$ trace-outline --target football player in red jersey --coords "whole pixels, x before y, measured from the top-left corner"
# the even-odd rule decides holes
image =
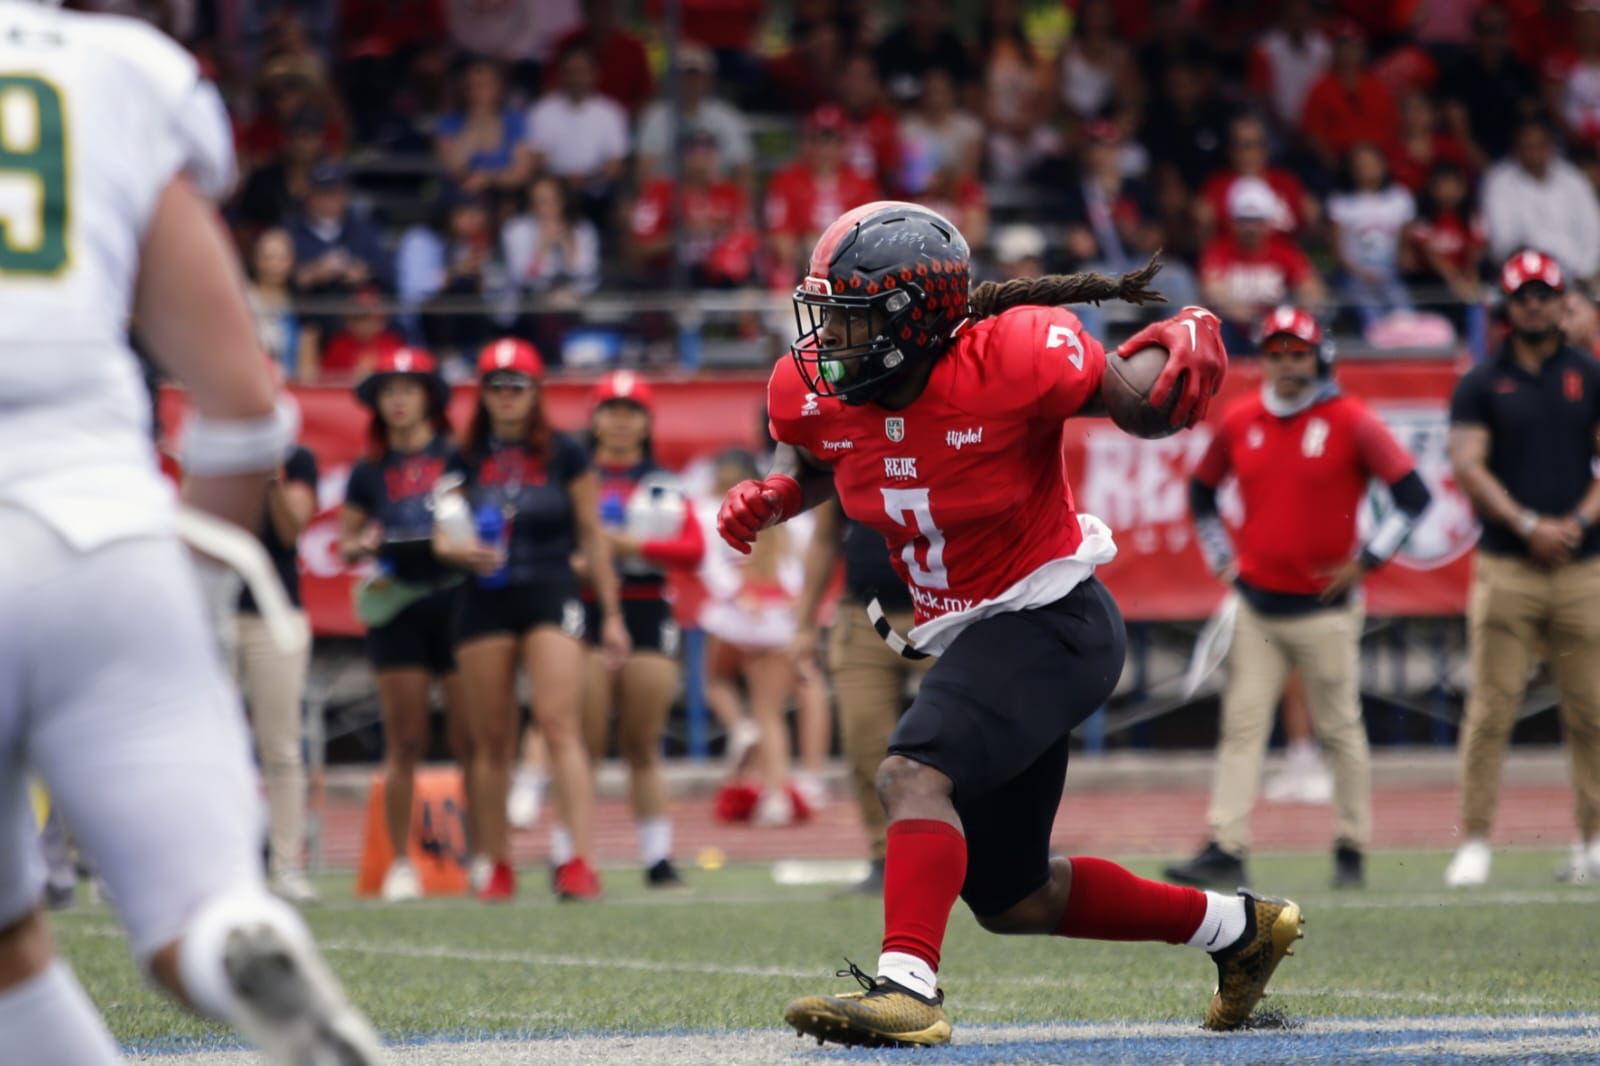
[[[896,729],[876,781],[889,818],[884,891],[885,932],[876,978],[851,965],[864,991],[801,998],[787,1006],[786,1021],[801,1032],[847,1044],[934,1045],[950,1039],[936,975],[948,916],[959,896],[991,932],[1188,943],[1212,951],[1221,976],[1205,1020],[1214,1029],[1243,1023],[1300,931],[1299,906],[1242,892],[1234,897],[1148,881],[1099,858],[1050,856],[1048,838],[1062,794],[1071,731],[1109,697],[1122,671],[1126,639],[1121,614],[1092,571],[1116,554],[1111,533],[1098,519],[1076,512],[1060,455],[1065,419],[1098,411],[1108,355],[1062,304],[1117,297],[1137,303],[1160,297],[1146,286],[1153,267],[1114,279],[1093,275],[1051,276],[969,288],[969,246],[947,219],[914,204],[879,201],[848,212],[822,233],[794,299],[801,334],[769,384],[769,420],[779,446],[772,475],[733,487],[718,514],[719,533],[742,551],[765,529],[836,493],[846,515],[882,533],[913,600],[916,621],[906,653],[940,655]],[[1216,316],[1194,306],[1137,333],[1117,351],[1124,356],[1156,343],[1170,354],[1149,398],[1181,428],[1202,417],[1227,368]]]

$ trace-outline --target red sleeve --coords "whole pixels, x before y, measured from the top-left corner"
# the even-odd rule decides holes
[[[1232,420],[1226,416],[1216,426],[1215,433],[1200,461],[1192,472],[1192,477],[1213,490],[1218,487],[1231,469],[1231,455],[1229,445],[1230,435],[1229,428]]]
[[[701,528],[692,506],[687,506],[685,510],[683,523],[676,537],[658,539],[645,542],[640,545],[640,554],[646,561],[659,566],[675,569],[691,570],[699,565],[704,554],[705,543]]]
[[[1415,469],[1415,460],[1394,437],[1382,420],[1363,406],[1357,406],[1354,411],[1352,428],[1355,436],[1359,456],[1364,468],[1387,485],[1392,485]]]
[[[1327,88],[1331,83],[1331,75],[1325,74],[1312,86],[1305,99],[1300,123],[1302,132],[1311,142],[1326,143],[1331,115],[1328,108],[1324,106],[1323,99],[1327,94]]]
[[[1098,395],[1105,368],[1106,355],[1100,342],[1088,333],[1074,313],[1058,307],[1032,307],[1006,314],[990,336],[989,344],[1000,346],[998,353],[1006,363],[1026,367],[1032,380],[1034,417],[1058,422],[1074,415]],[[1016,377],[1027,380],[1021,372]]]

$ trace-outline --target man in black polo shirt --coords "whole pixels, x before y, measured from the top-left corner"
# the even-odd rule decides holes
[[[897,632],[906,632],[913,624],[913,605],[906,585],[893,570],[884,538],[870,528],[845,518],[835,501],[816,507],[814,532],[807,551],[804,588],[796,604],[797,629],[792,651],[799,672],[817,669],[820,605],[832,581],[837,560],[843,554],[845,591],[838,608],[827,658],[838,706],[841,747],[848,765],[862,823],[871,841],[870,874],[851,891],[882,895],[887,818],[876,790],[877,769],[887,753],[890,737],[906,705],[908,681],[925,673],[937,659],[908,660],[895,653],[883,642],[866,615],[865,604],[875,595]]]
[[[1600,527],[1600,483],[1592,473],[1600,425],[1600,362],[1566,343],[1559,327],[1563,278],[1555,259],[1531,250],[1508,258],[1500,276],[1511,334],[1493,358],[1469,371],[1458,384],[1452,400],[1449,446],[1456,482],[1472,501],[1483,524],[1468,615],[1471,677],[1461,737],[1463,843],[1445,874],[1452,887],[1485,883],[1491,862],[1487,839],[1495,811],[1504,752],[1522,699],[1530,666],[1542,645],[1549,657],[1560,694],[1560,711],[1572,758],[1580,839],[1565,875],[1575,879],[1600,877]]]

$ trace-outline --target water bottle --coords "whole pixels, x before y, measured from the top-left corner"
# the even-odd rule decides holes
[[[475,515],[478,538],[487,547],[505,549],[507,545],[509,527],[502,509],[492,504],[486,504],[477,508]],[[507,567],[503,564],[495,573],[485,576],[480,575],[477,580],[480,587],[489,589],[504,588],[507,583]]]

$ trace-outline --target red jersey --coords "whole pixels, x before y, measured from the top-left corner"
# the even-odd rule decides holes
[[[1398,111],[1392,90],[1373,74],[1363,73],[1350,91],[1332,72],[1323,75],[1308,92],[1301,122],[1303,134],[1325,150],[1341,158],[1354,145],[1363,142],[1385,145],[1391,142],[1398,131]]]
[[[696,264],[704,262],[719,242],[751,228],[747,199],[743,188],[733,181],[717,180],[704,187],[682,185],[682,201],[687,245],[684,250],[686,263]],[[633,236],[640,240],[652,240],[669,232],[672,227],[672,211],[675,182],[669,178],[657,178],[643,188],[630,214],[630,226]]]
[[[361,376],[371,371],[382,357],[404,347],[404,340],[396,333],[386,329],[365,341],[346,330],[342,330],[331,337],[323,351],[319,363],[319,374],[324,379],[343,379]]]
[[[870,404],[855,406],[810,392],[791,359],[780,360],[769,381],[768,406],[771,432],[776,440],[796,446],[832,467],[834,484],[845,515],[885,536],[894,568],[911,592],[917,624],[911,638],[923,651],[940,652],[963,626],[985,615],[1055,602],[1116,554],[1108,530],[1094,518],[1076,514],[1062,458],[1063,422],[1098,395],[1106,357],[1101,346],[1068,310],[1050,307],[1020,307],[964,327],[937,362],[920,397],[898,412]]]
[[[1229,236],[1218,237],[1206,245],[1198,262],[1201,284],[1221,286],[1223,298],[1229,302],[1249,305],[1256,316],[1274,306],[1290,301],[1295,288],[1312,275],[1313,268],[1308,258],[1290,239],[1273,232],[1256,250],[1247,249]]]
[[[1391,485],[1413,470],[1416,463],[1377,417],[1356,398],[1337,395],[1288,418],[1278,417],[1267,411],[1259,393],[1235,402],[1223,415],[1216,434],[1193,476],[1214,489],[1230,472],[1235,476],[1244,508],[1243,524],[1233,531],[1240,578],[1246,584],[1265,591],[1297,595],[1315,595],[1328,585],[1325,573],[1349,561],[1357,546],[1357,516],[1372,477]]]
[[[767,228],[774,232],[809,238],[821,233],[837,218],[853,208],[878,199],[878,185],[847,166],[831,176],[818,175],[802,160],[775,173],[768,185],[764,211]]]

